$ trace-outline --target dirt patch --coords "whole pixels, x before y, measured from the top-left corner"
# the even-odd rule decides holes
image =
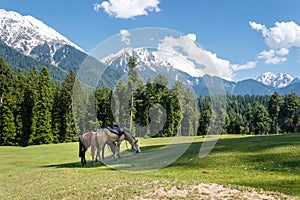
[[[135,199],[142,199],[146,200],[155,199],[212,199],[217,200],[232,199],[255,200],[270,200],[289,199],[282,195],[268,192],[256,191],[251,191],[232,188],[218,184],[212,183],[201,183],[201,184],[189,186],[179,186],[181,187],[173,186],[158,186],[154,188],[143,196],[138,197]]]

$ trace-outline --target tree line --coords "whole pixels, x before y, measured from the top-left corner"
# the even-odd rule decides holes
[[[161,74],[144,84],[137,71],[130,69],[128,73],[128,80],[119,80],[114,91],[107,87],[88,89],[81,85],[72,71],[67,74],[62,82],[55,82],[50,80],[49,73],[46,67],[38,71],[35,67],[27,73],[13,73],[10,67],[0,57],[0,145],[14,145],[25,146],[39,144],[60,143],[78,141],[78,134],[116,123],[127,128],[134,134],[141,137],[148,136],[155,137],[181,135],[201,135],[206,134],[212,124],[222,124],[222,133],[235,134],[235,133],[256,134],[278,133],[289,131],[294,132],[300,129],[300,101],[298,96],[294,93],[282,97],[276,92],[271,96],[226,96],[226,109],[221,111],[223,117],[214,117],[214,111],[211,97],[196,97],[191,89],[185,88],[181,82],[177,81],[169,88],[169,83],[167,78]]]
[[[247,95],[243,96],[239,95],[235,96],[231,95],[227,95],[226,100],[226,112],[223,113],[224,121],[223,129],[222,133],[237,134],[274,134],[300,131],[300,101],[299,96],[295,93],[282,96],[277,92],[275,92],[270,96]],[[212,121],[217,120],[212,118],[212,105],[210,102],[210,97],[199,97],[199,107],[201,111],[200,118],[200,125],[198,131],[199,134],[206,134],[208,127],[207,121],[212,120]]]

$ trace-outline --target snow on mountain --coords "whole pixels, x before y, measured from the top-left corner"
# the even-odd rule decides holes
[[[130,47],[122,49],[120,51],[114,54],[112,54],[100,60],[102,62],[110,66],[115,65],[121,67],[124,72],[127,72],[128,70],[127,62],[130,56],[134,55],[137,59],[137,69],[141,71],[146,70],[146,68],[148,68],[153,71],[156,72],[159,68],[167,70],[171,68],[170,64],[163,60],[158,57],[156,52],[152,52],[150,51],[146,48],[136,48],[134,49]]]
[[[26,55],[31,55],[31,52],[35,47],[43,45],[46,43],[48,44],[50,49],[50,53],[52,57],[58,49],[65,45],[69,45],[75,48],[80,51],[84,52],[82,49],[60,34],[39,20],[31,16],[23,16],[17,12],[11,11],[7,11],[3,9],[0,9],[0,39],[4,42],[9,46],[17,50]]]
[[[267,72],[257,78],[257,82],[258,81],[266,85],[272,86],[276,88],[282,88],[288,86],[294,79],[294,77],[288,74],[279,73],[275,74],[270,72]]]

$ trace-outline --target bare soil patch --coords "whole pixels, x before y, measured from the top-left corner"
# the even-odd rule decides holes
[[[163,185],[157,186],[149,190],[146,194],[142,196],[136,197],[136,199],[142,199],[146,200],[155,199],[200,199],[207,200],[205,199],[223,200],[227,199],[258,200],[271,200],[292,199],[288,197],[280,194],[270,192],[242,189],[233,188],[226,186],[214,183],[201,183],[196,185],[187,185],[178,187],[178,186],[171,185],[161,186]]]

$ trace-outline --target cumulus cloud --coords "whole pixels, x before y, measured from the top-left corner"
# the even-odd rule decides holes
[[[251,69],[256,67],[257,62],[251,61],[250,62],[246,62],[248,63],[242,65],[234,64],[231,65],[231,69],[234,71],[244,70],[247,69]]]
[[[251,22],[251,20],[249,23],[252,28],[258,31],[261,31],[264,37],[268,34],[268,31],[266,27],[264,27],[266,26],[255,22]]]
[[[265,59],[265,63],[270,64],[278,64],[286,61],[287,60],[284,56],[289,55],[289,49],[295,47],[300,49],[300,26],[291,20],[290,22],[276,22],[274,27],[268,28],[264,25],[254,22],[249,22],[250,26],[254,29],[262,33],[266,44],[269,48],[269,50],[262,51],[258,57],[259,59]]]
[[[160,0],[110,0],[108,1],[104,1],[101,3],[94,3],[94,9],[95,11],[99,11],[100,9],[104,9],[105,12],[111,16],[124,19],[133,18],[137,16],[148,15],[149,12],[154,12],[152,11],[158,12],[161,10],[158,6],[160,2]]]
[[[260,59],[265,59],[265,63],[268,64],[277,64],[285,62],[287,60],[284,56],[288,54],[289,52],[289,50],[285,48],[280,48],[282,49],[276,50],[271,49],[267,51],[265,50],[260,53],[258,57]]]
[[[195,77],[203,76],[204,74],[208,74],[214,76],[218,76],[230,80],[232,80],[234,76],[234,72],[239,70],[253,68],[257,64],[254,62],[249,62],[244,65],[233,65],[227,60],[218,57],[215,53],[205,50],[198,46],[195,42],[196,38],[196,34],[189,34],[178,38],[170,37],[165,37],[158,46],[158,55],[167,61],[171,64],[176,68],[181,70]]]
[[[191,34],[187,34],[186,36],[191,39],[191,40],[195,42],[197,38],[196,34],[190,33]]]
[[[128,31],[123,29],[123,30],[120,31],[121,38],[121,42],[125,43],[126,45],[130,45],[130,37],[129,39],[130,33]]]

